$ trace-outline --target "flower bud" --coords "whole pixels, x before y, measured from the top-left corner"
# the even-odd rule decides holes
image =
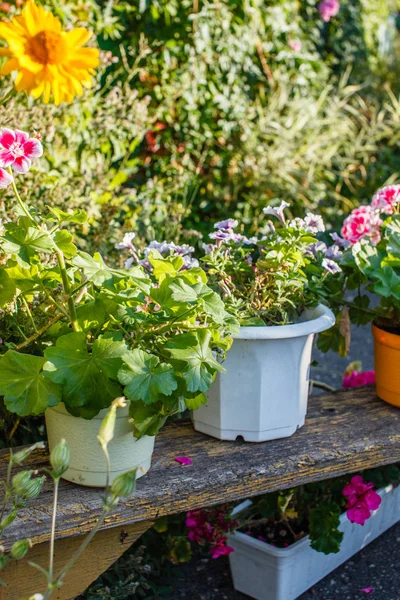
[[[12,455],[11,459],[13,464],[16,465],[21,465],[30,455],[34,450],[38,449],[42,449],[46,448],[44,442],[39,442],[35,444],[26,449],[24,449]]]
[[[45,478],[43,477],[38,477],[32,478],[33,471],[22,471],[14,476],[12,480],[12,488],[14,493],[22,496],[28,498],[35,498],[40,492],[42,488]]]
[[[31,540],[29,539],[25,539],[23,540],[19,540],[14,543],[11,549],[11,554],[14,559],[18,560],[22,559],[26,555],[28,551],[32,546]]]
[[[59,479],[67,470],[69,466],[70,455],[70,451],[64,438],[55,446],[50,455],[50,463],[52,467],[52,477],[55,479]]]
[[[126,399],[123,397],[118,397],[113,401],[111,406],[103,420],[97,438],[99,442],[103,449],[107,447],[108,443],[113,439],[115,426],[117,408],[122,408],[126,407]]]
[[[136,469],[120,475],[115,478],[111,486],[111,494],[116,497],[127,497],[131,495],[135,491],[136,485],[136,475],[137,471]]]

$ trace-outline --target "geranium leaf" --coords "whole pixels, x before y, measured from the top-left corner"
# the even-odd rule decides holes
[[[214,358],[210,347],[211,333],[205,330],[200,331],[187,334],[178,335],[165,345],[165,349],[169,352],[172,358],[184,363],[185,365],[182,371],[182,375],[186,382],[188,392],[207,392],[217,371],[224,372],[224,369]]]
[[[88,221],[88,217],[87,213],[83,210],[79,209],[71,213],[66,212],[58,208],[48,207],[50,211],[56,218],[60,223],[65,222],[80,224],[86,223]]]
[[[169,363],[161,363],[157,357],[135,348],[122,356],[124,364],[120,369],[118,375],[119,380],[125,387],[124,391],[126,396],[132,401],[141,400],[147,404],[151,404],[157,402],[161,395],[170,396],[174,390],[176,390],[178,385],[174,375],[174,369]]]
[[[135,436],[139,438],[144,435],[155,436],[165,423],[169,415],[167,415],[162,412],[160,403],[148,405],[140,401],[131,402],[129,408],[129,413],[134,421],[134,430]]]
[[[148,291],[148,280],[140,267],[134,267],[125,270],[113,269],[107,266],[99,253],[94,254],[93,258],[90,254],[84,252],[80,252],[71,261],[73,265],[83,270],[85,275],[89,281],[92,281],[95,285],[100,286],[107,281],[111,281],[114,277],[118,279],[125,278],[132,278],[134,282],[144,291]]]
[[[10,349],[0,359],[0,395],[4,396],[5,404],[10,411],[22,416],[34,414],[40,414],[44,412],[48,406],[56,406],[61,400],[61,388],[55,383],[45,378],[42,369],[46,359],[42,357],[19,353]]]
[[[195,290],[180,279],[175,279],[177,280],[173,282],[169,286],[172,292],[172,297],[175,301],[180,303],[193,302],[197,300],[198,296]]]
[[[72,243],[73,238],[72,234],[65,230],[57,231],[53,238],[56,245],[64,254],[67,258],[71,258],[77,255],[77,247]]]
[[[98,409],[97,411],[110,405],[111,401],[122,394],[122,390],[117,380],[118,371],[122,364],[121,356],[126,352],[126,345],[118,335],[106,335],[95,340],[90,353],[86,341],[86,334],[82,332],[76,332],[59,337],[55,346],[46,349],[45,354],[47,361],[44,366],[44,372],[48,378],[62,386],[63,401],[72,407],[83,407],[90,410]]]
[[[0,268],[0,307],[4,307],[8,303],[12,301],[16,293],[16,285],[15,283],[8,274],[6,270]]]
[[[54,252],[55,246],[51,236],[46,232],[30,226],[28,217],[21,217],[17,223],[7,223],[4,228],[5,232],[1,239],[1,246],[5,252],[14,256],[19,264],[24,268],[30,268],[32,262],[39,262],[39,252],[50,253]]]

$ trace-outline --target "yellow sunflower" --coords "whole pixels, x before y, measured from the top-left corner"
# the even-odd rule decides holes
[[[43,96],[43,101],[48,104],[52,92],[55,104],[59,105],[62,101],[71,102],[75,95],[81,95],[84,87],[91,87],[95,67],[99,65],[99,50],[81,47],[91,38],[92,33],[85,28],[76,28],[67,32],[63,30],[60,20],[42,7],[35,4],[34,0],[28,0],[20,16],[16,16],[9,22],[0,22],[0,37],[7,42],[8,48],[0,48],[0,56],[8,56],[9,58],[0,70],[0,74],[8,74],[16,70],[18,71],[15,83],[17,91],[26,91],[36,98]]]

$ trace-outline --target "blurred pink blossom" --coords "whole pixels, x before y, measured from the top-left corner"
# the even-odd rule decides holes
[[[344,239],[354,244],[366,236],[370,237],[372,243],[378,243],[380,239],[380,235],[379,228],[382,223],[378,211],[370,206],[361,206],[358,208],[353,210],[349,216],[345,220],[341,230],[341,234]]]
[[[318,9],[322,19],[326,22],[330,21],[332,17],[336,16],[339,12],[340,6],[339,0],[323,0],[318,4]]]
[[[354,370],[350,373],[344,375],[342,384],[343,388],[351,388],[358,387],[366,385],[371,385],[375,383],[375,371],[369,371],[359,372]]]
[[[400,185],[389,185],[391,186],[386,186],[378,190],[373,196],[371,204],[372,208],[377,209],[381,211],[386,214],[391,214],[394,212],[394,208],[400,201]]]
[[[302,42],[299,40],[289,40],[288,44],[292,51],[293,50],[295,52],[300,52],[302,48]]]

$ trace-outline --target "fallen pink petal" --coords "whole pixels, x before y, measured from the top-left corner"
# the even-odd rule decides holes
[[[187,466],[191,464],[192,464],[192,460],[190,458],[183,456],[179,457],[176,457],[174,460],[179,463],[183,465]]]
[[[365,593],[368,594],[372,593],[374,590],[374,588],[372,587],[365,587],[367,588],[362,588],[360,591]]]

